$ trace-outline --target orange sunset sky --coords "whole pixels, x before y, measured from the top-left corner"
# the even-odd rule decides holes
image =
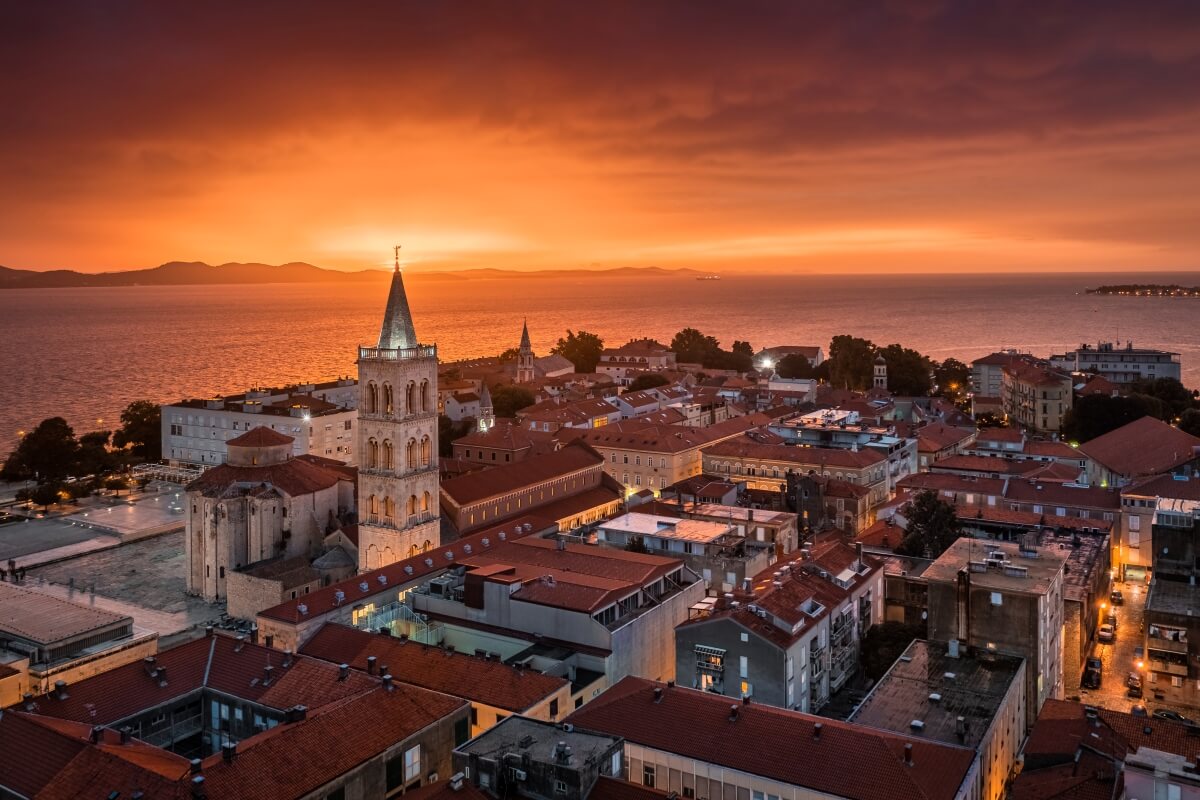
[[[963,271],[1188,269],[1200,266],[1200,3],[1192,2],[921,2],[338,3],[9,3],[0,14],[0,264],[17,269],[131,270],[173,260],[286,262],[294,259],[346,270],[382,266],[399,240],[411,269],[679,266],[736,271]]]

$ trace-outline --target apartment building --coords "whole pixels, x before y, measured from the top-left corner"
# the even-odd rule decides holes
[[[1078,450],[1087,460],[1086,470],[1090,484],[1106,487],[1123,487],[1138,479],[1166,473],[1195,474],[1200,470],[1200,439],[1153,417],[1145,416],[1080,445]]]
[[[635,374],[646,372],[659,372],[676,369],[676,355],[668,347],[652,339],[647,338],[633,340],[617,348],[607,348],[602,351],[596,370],[598,374],[609,376],[620,385],[627,385]]]
[[[1072,406],[1074,395],[1073,384],[1070,374],[1053,368],[1024,361],[1015,361],[1002,367],[1001,390],[1002,409],[1010,422],[1021,429],[1039,435],[1057,434],[1061,429],[1065,416]]]
[[[1099,342],[1094,346],[1084,342],[1075,350],[1049,356],[1049,361],[1055,368],[1069,372],[1096,374],[1118,386],[1142,380],[1153,380],[1157,378],[1170,378],[1176,380],[1181,378],[1180,354],[1176,352],[1135,347],[1131,339],[1123,346],[1118,342]]]
[[[924,571],[921,577],[927,588],[929,639],[941,642],[959,641],[960,646],[1024,658],[1026,663],[1026,726],[1031,728],[1044,701],[1063,696],[1062,638],[1065,555],[1056,548],[1041,547],[1028,542],[981,541],[963,537],[954,543]]]
[[[223,397],[184,400],[161,406],[162,458],[173,466],[188,465],[207,467],[225,463],[227,456],[226,442],[256,427],[266,427],[293,438],[293,455],[309,454],[356,464],[358,385],[354,378],[341,378],[333,381],[276,388],[261,388]]]
[[[1200,502],[1200,476],[1183,472],[1162,474],[1139,480],[1120,489],[1121,512],[1118,533],[1114,542],[1114,565],[1126,580],[1142,581],[1153,566],[1154,555],[1158,551],[1154,539],[1154,522],[1160,510],[1169,513],[1173,509],[1187,508],[1192,503]]]

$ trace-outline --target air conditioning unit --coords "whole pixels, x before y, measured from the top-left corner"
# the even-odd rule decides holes
[[[527,774],[525,770],[517,768],[512,768],[510,773],[513,780],[521,782],[525,781],[527,778]]]

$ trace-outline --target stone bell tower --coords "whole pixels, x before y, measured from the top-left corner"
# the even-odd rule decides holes
[[[399,247],[395,248],[396,260],[378,345],[358,347],[359,400],[359,570],[371,570],[440,545],[436,345],[420,344],[416,337],[398,259]]]

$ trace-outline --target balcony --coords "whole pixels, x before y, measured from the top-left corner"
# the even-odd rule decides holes
[[[436,359],[437,355],[436,345],[419,345],[409,348],[398,348],[358,347],[359,360],[376,360],[395,361],[426,358]]]
[[[1150,651],[1159,651],[1169,653],[1181,653],[1186,654],[1188,651],[1188,644],[1185,637],[1181,640],[1151,635],[1147,637],[1147,649]]]
[[[1150,651],[1148,655],[1148,667],[1153,672],[1188,678],[1189,672],[1185,655],[1162,653],[1157,653]]]

